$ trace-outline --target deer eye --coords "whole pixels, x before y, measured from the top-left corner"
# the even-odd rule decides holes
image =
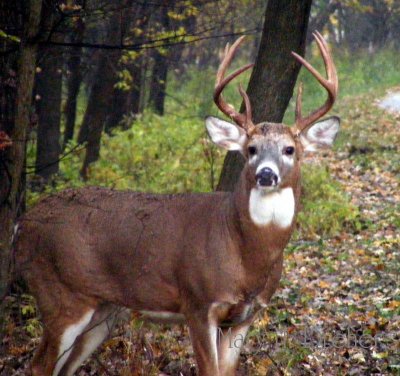
[[[248,152],[250,156],[252,156],[256,154],[257,152],[257,150],[255,146],[249,146],[248,148]]]
[[[289,155],[293,155],[295,150],[294,147],[290,146],[288,148],[287,146],[284,150],[284,154]]]

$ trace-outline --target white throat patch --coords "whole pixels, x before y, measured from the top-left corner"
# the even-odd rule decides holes
[[[288,187],[278,191],[267,193],[258,188],[254,188],[251,190],[249,202],[249,211],[251,219],[256,225],[265,226],[272,223],[282,228],[286,228],[290,226],[294,217],[295,207],[295,202],[292,188]]]

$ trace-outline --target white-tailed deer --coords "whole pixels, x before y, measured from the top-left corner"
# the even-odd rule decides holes
[[[265,306],[278,286],[281,274],[283,250],[293,231],[300,195],[300,165],[303,151],[331,145],[339,128],[339,119],[335,117],[314,123],[331,109],[337,95],[338,81],[335,66],[324,39],[316,32],[315,38],[325,62],[327,80],[302,58],[293,52],[294,57],[309,70],[328,92],[328,98],[323,106],[306,117],[301,116],[301,88],[298,94],[296,109],[296,123],[294,127],[265,122],[253,125],[250,100],[240,87],[246,110],[243,115],[224,101],[221,93],[228,83],[251,65],[246,66],[226,77],[225,73],[243,37],[227,48],[217,74],[214,99],[219,109],[233,120],[235,124],[213,117],[205,119],[208,133],[216,144],[230,150],[239,150],[247,160],[234,193],[221,193],[162,195],[116,191],[100,188],[72,189],[46,198],[20,220],[16,246],[17,264],[37,301],[44,325],[43,338],[34,358],[32,368],[33,375],[72,375],[79,366],[105,339],[122,307],[142,313],[144,317],[168,321],[184,320],[188,325],[200,376],[234,375],[239,353],[238,349],[231,346],[227,334],[244,337],[258,310]]]

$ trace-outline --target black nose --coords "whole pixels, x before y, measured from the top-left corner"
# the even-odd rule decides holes
[[[256,178],[258,185],[265,187],[268,187],[277,185],[278,179],[278,177],[271,168],[267,167],[264,168],[263,168],[256,174]]]

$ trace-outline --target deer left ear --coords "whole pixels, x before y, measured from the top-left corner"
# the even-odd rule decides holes
[[[335,139],[339,129],[340,125],[340,118],[334,116],[321,121],[314,124],[309,128],[303,132],[300,133],[300,140],[303,146],[305,151],[314,151],[318,149],[323,148],[331,147]]]

